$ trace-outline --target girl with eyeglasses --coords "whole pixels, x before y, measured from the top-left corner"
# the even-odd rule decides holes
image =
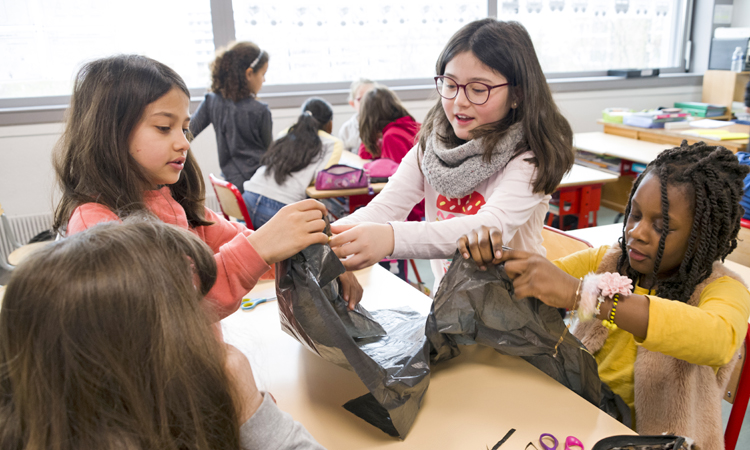
[[[269,54],[251,42],[237,42],[225,50],[219,51],[211,66],[212,85],[204,100],[191,118],[190,131],[195,137],[211,124],[214,125],[219,156],[220,167],[224,178],[243,192],[243,183],[251,178],[260,166],[260,160],[272,142],[272,116],[268,105],[255,99],[265,80],[264,76],[269,67]]]
[[[571,127],[555,105],[527,30],[518,23],[484,19],[467,24],[452,37],[438,58],[435,81],[439,99],[429,112],[422,126],[417,144],[406,156],[384,190],[364,208],[337,222],[331,229],[337,234],[331,241],[332,247],[348,269],[367,267],[387,256],[404,259],[414,258],[431,259],[437,285],[448,267],[447,260],[455,252],[457,239],[467,232],[483,225],[501,228],[504,245],[544,255],[541,232],[551,195],[574,162]],[[426,222],[404,222],[410,210],[424,198]]]

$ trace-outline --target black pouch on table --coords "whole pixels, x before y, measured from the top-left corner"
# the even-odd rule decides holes
[[[685,437],[670,435],[640,436],[610,436],[599,441],[593,446],[592,450],[692,450],[696,449],[693,440]]]
[[[596,360],[576,337],[566,330],[566,326],[557,309],[549,306],[534,298],[516,299],[513,294],[513,285],[503,266],[488,265],[486,271],[481,271],[472,259],[466,260],[457,252],[450,267],[442,281],[436,294],[426,326],[426,334],[431,345],[431,358],[434,363],[453,358],[460,353],[458,345],[480,344],[491,347],[502,354],[521,357],[545,373],[627,426],[631,426],[632,421],[629,406],[600,380]],[[564,334],[564,339],[559,345],[555,356],[555,346]]]

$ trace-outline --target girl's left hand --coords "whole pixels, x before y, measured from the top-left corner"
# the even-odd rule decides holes
[[[363,294],[363,289],[353,273],[348,271],[338,277],[341,284],[341,295],[348,303],[348,310],[354,310],[355,306],[360,302]]]
[[[356,270],[371,266],[392,253],[394,249],[394,236],[393,229],[389,224],[361,223],[349,225],[332,225],[331,230],[335,235],[329,243],[335,253],[342,261],[347,270]]]

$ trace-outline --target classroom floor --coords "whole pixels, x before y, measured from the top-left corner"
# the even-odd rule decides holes
[[[750,411],[745,416],[742,429],[735,449],[750,449]],[[426,286],[431,288],[434,282],[434,277],[428,260],[415,260],[420,275],[423,282]],[[614,223],[616,218],[619,219],[618,222],[622,223],[622,216],[618,217],[618,213],[607,208],[601,207],[598,214],[598,225],[606,225]],[[729,402],[722,401],[722,413],[723,425],[725,428],[732,406]],[[410,280],[415,280],[411,271],[409,276]]]

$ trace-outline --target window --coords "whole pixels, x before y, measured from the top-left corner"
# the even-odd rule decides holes
[[[520,21],[529,31],[543,69],[545,73],[568,72],[586,72],[630,68],[673,68],[682,67],[687,0],[497,0],[498,19]]]
[[[132,0],[125,2],[115,2],[92,0],[0,0],[0,60],[3,68],[0,72],[0,98],[31,97],[65,95],[71,94],[73,78],[83,63],[99,57],[120,53],[137,53],[147,55],[168,65],[184,77],[189,86],[206,86],[209,82],[208,64],[214,56],[214,48],[210,4],[208,0]]]
[[[134,0],[127,2],[88,0],[0,0],[0,124],[15,123],[12,114],[55,110],[44,120],[58,120],[68,101],[74,75],[85,61],[116,53],[140,53],[154,58],[174,68],[198,94],[210,84],[209,65],[215,54],[215,41],[225,44],[232,40],[249,40],[257,43],[272,57],[264,91],[273,107],[287,107],[314,93],[341,100],[350,81],[362,77],[388,81],[404,99],[421,99],[431,89],[435,62],[448,39],[463,25],[491,14],[502,20],[515,20],[523,23],[530,33],[543,68],[549,78],[604,75],[605,70],[619,68],[660,68],[664,72],[682,71],[688,19],[694,0],[393,0],[373,1],[329,0],[283,0],[275,2],[256,0]],[[695,18],[704,22],[711,18]]]
[[[269,70],[266,76],[268,84],[299,84],[350,81],[360,77],[386,80],[434,77],[435,63],[442,48],[455,31],[471,21],[488,16],[487,0],[390,0],[375,2],[354,2],[350,0],[330,0],[323,2],[312,2],[308,0],[288,0],[281,3],[255,0],[233,0],[233,6],[237,40],[251,40],[270,54]]]

